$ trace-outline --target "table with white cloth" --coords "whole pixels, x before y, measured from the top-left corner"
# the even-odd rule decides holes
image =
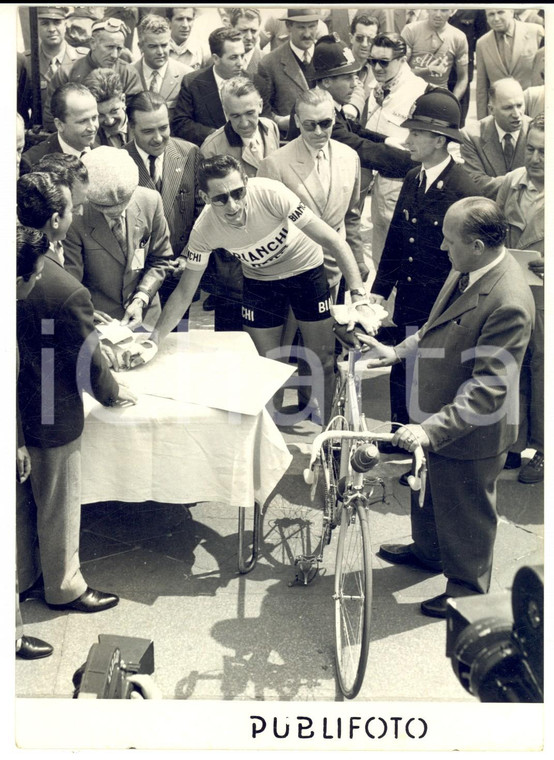
[[[206,393],[211,399],[221,391],[238,396],[242,384],[246,395],[253,396],[257,379],[250,377],[250,363],[258,360],[256,349],[246,332],[222,333],[199,330],[186,333],[171,333],[161,346],[158,354],[150,363],[130,371],[115,374],[138,396],[137,405],[105,408],[89,396],[85,396],[85,426],[82,438],[82,504],[109,501],[136,503],[148,501],[171,504],[207,501],[238,507],[262,506],[289,466],[292,457],[281,434],[263,405],[257,413],[248,414],[202,405],[203,385],[212,387]],[[207,366],[217,366],[217,376],[207,376]]]

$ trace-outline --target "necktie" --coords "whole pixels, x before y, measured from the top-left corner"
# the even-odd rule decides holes
[[[469,273],[461,273],[459,278],[443,308],[443,313],[447,310],[467,288],[469,283]]]
[[[154,70],[151,77],[150,87],[150,91],[155,93],[159,93],[160,85],[160,76],[158,72]]]
[[[304,51],[303,60],[304,64],[306,64],[306,65],[310,63],[310,55],[308,50],[306,50]]]
[[[416,202],[418,206],[425,202],[426,183],[427,181],[425,169],[421,169],[419,180],[419,185],[416,192]]]
[[[321,148],[316,155],[316,167],[321,183],[323,187],[326,192],[328,191],[330,182],[329,174],[329,170],[328,163],[324,152]]]
[[[112,227],[112,231],[122,251],[126,254],[126,233],[124,217],[119,215],[113,222]]]
[[[461,273],[460,277],[458,281],[458,285],[457,285],[459,293],[463,293],[467,288],[469,284],[469,274],[467,273]]]
[[[148,155],[149,163],[149,172],[153,182],[158,192],[161,192],[161,178],[157,177],[156,166],[156,157],[152,155]]]
[[[507,172],[511,170],[513,161],[514,153],[514,141],[512,135],[509,133],[505,133],[503,140],[503,149],[505,161],[506,168]]]
[[[511,62],[511,54],[510,43],[507,35],[503,33],[497,39],[497,44],[500,56],[505,67],[509,70]]]
[[[57,59],[53,58],[50,61],[46,74],[46,79],[51,80],[58,68],[58,63]]]
[[[255,137],[250,141],[249,146],[250,150],[255,159],[259,162],[263,159],[263,151],[262,151],[258,141]]]

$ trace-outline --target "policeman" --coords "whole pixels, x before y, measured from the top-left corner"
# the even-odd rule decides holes
[[[63,6],[47,6],[37,8],[37,19],[39,46],[39,62],[42,109],[46,100],[46,90],[51,79],[59,67],[64,64],[71,63],[87,54],[89,50],[85,47],[73,47],[65,41],[66,22],[70,8]],[[26,96],[26,107],[32,107],[31,76],[31,51],[25,51],[25,66],[27,70],[29,87]]]
[[[451,141],[460,143],[462,139],[459,131],[461,111],[457,98],[445,88],[433,88],[420,96],[415,102],[412,115],[400,125],[410,130],[406,143],[413,160],[422,164],[407,173],[397,202],[372,290],[374,302],[381,303],[391,295],[392,289],[397,287],[393,318],[392,340],[396,345],[423,325],[451,267],[449,259],[441,249],[443,219],[450,205],[461,198],[478,194],[476,187],[462,165],[454,162],[447,147]],[[406,376],[404,363],[397,363],[391,369],[390,386],[391,420],[403,424],[409,423],[406,399]]]

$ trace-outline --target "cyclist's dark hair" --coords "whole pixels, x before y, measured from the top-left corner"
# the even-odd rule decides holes
[[[210,179],[220,179],[225,177],[234,171],[238,171],[246,184],[246,176],[241,163],[232,156],[220,154],[208,158],[204,158],[200,160],[197,170],[197,180],[199,188],[206,193],[208,192],[208,183]]]

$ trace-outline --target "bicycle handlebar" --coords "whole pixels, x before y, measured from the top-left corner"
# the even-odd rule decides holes
[[[304,479],[309,486],[313,481],[313,469],[321,448],[326,441],[331,439],[340,440],[355,440],[365,442],[373,442],[377,441],[390,442],[395,434],[391,433],[377,433],[369,431],[358,431],[330,430],[318,434],[312,444],[312,449],[309,466],[304,472]],[[420,492],[419,505],[422,506],[425,492],[426,470],[426,460],[422,446],[418,444],[413,452],[405,452],[413,456],[413,475],[409,476],[408,480],[411,490]]]

